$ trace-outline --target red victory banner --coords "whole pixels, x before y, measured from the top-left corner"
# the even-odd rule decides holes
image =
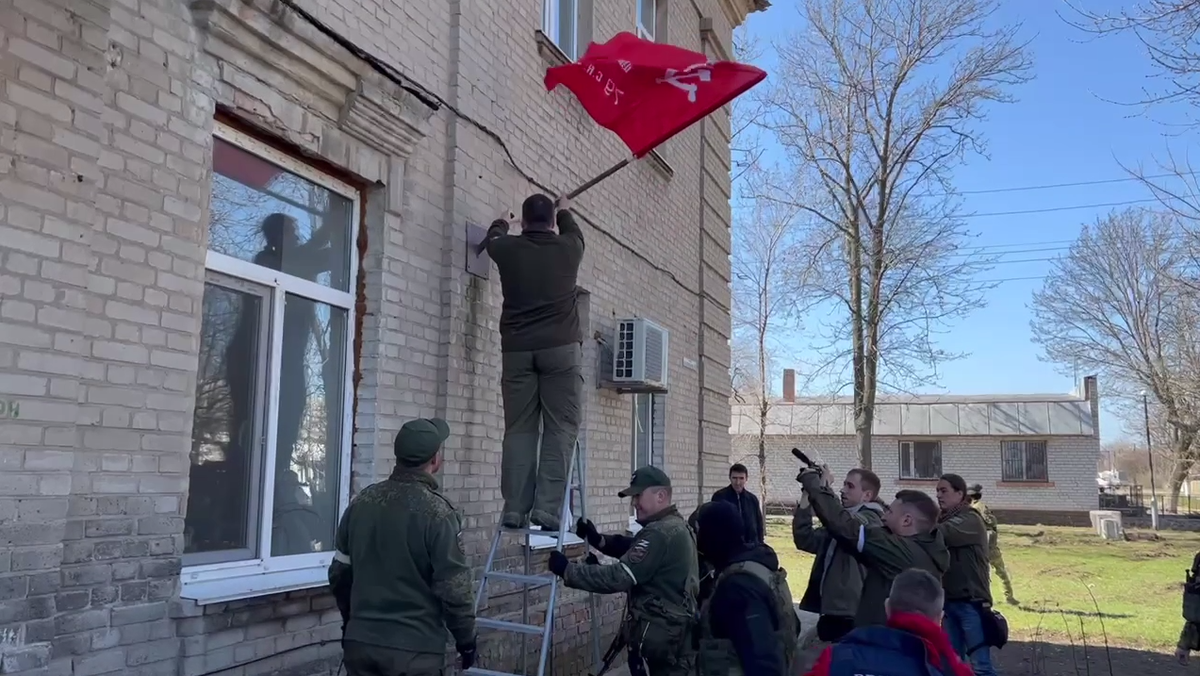
[[[591,117],[600,125],[616,133],[633,155],[570,193],[569,198],[579,194],[726,104],[765,79],[767,73],[753,66],[729,61],[711,62],[702,54],[671,45],[648,41],[624,31],[605,43],[592,43],[584,55],[575,63],[549,68],[544,79],[548,92],[561,84],[574,94]]]

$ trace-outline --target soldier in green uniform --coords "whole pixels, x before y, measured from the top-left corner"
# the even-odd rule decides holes
[[[394,439],[396,468],[387,480],[371,485],[358,494],[343,515],[336,533],[336,548],[329,572],[330,586],[342,615],[344,663],[349,676],[441,676],[445,666],[444,646],[448,629],[453,638],[465,669],[475,663],[476,631],[472,578],[461,544],[461,517],[450,502],[438,492],[439,485],[434,475],[442,466],[441,446],[450,434],[448,424],[442,419],[420,419],[407,422]]]
[[[1000,550],[998,546],[998,522],[982,500],[982,486],[974,483],[969,489],[968,496],[971,502],[971,506],[981,515],[988,532],[988,551],[990,564],[1000,578],[1004,587],[1006,601],[1012,605],[1019,605],[1014,595],[1012,583]]]
[[[618,494],[623,498],[631,498],[641,530],[632,537],[599,534],[589,522],[580,522],[577,533],[606,555],[618,557],[618,562],[605,565],[572,564],[560,551],[550,555],[550,571],[562,578],[566,586],[594,593],[628,593],[627,609],[620,631],[628,650],[631,676],[691,676],[695,662],[695,649],[692,635],[697,608],[698,580],[697,550],[694,535],[672,501],[671,484],[667,474],[647,465],[634,473],[629,487]]]

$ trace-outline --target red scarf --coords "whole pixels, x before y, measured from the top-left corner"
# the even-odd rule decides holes
[[[928,651],[928,660],[933,666],[941,668],[943,664],[948,665],[953,669],[953,673],[946,676],[974,676],[973,670],[959,658],[951,644],[948,636],[941,626],[923,615],[907,613],[894,613],[887,619],[887,626],[899,630],[912,634],[922,639]]]

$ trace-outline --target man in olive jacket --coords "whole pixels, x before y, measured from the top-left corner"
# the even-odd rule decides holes
[[[444,672],[446,632],[451,632],[465,670],[475,662],[476,632],[472,578],[460,541],[462,524],[458,512],[440,492],[434,475],[442,466],[441,446],[450,434],[448,424],[442,419],[420,419],[407,422],[394,439],[396,468],[387,480],[371,485],[358,494],[343,515],[336,533],[336,549],[328,578],[343,620],[343,659],[349,676],[437,676]]]
[[[603,553],[618,558],[617,562],[605,565],[572,564],[561,552],[550,553],[550,571],[562,578],[567,587],[595,593],[628,593],[627,611],[620,630],[627,643],[631,674],[648,673],[654,676],[691,676],[695,663],[694,626],[697,609],[698,579],[697,547],[694,534],[673,503],[670,480],[664,472],[650,465],[635,471],[629,487],[619,493],[619,497],[632,499],[638,522],[643,527],[634,536],[600,535],[589,521],[582,521],[577,528],[578,534]]]
[[[818,639],[823,642],[835,642],[854,629],[866,568],[857,560],[855,550],[847,544],[840,544],[824,527],[814,528],[811,506],[798,503],[793,516],[792,532],[796,549],[816,555],[809,578],[809,583],[800,604],[801,609],[820,614],[817,629]],[[840,492],[841,505],[866,526],[881,526],[883,506],[875,501],[880,489],[880,480],[871,470],[854,469],[847,474]]]
[[[853,548],[866,569],[860,601],[856,616],[856,627],[886,624],[885,602],[892,582],[899,573],[911,568],[926,570],[940,579],[948,567],[949,555],[942,535],[936,528],[939,511],[936,502],[925,493],[913,490],[900,490],[885,512],[882,526],[868,526],[845,509],[836,495],[825,485],[821,470],[805,467],[796,478],[804,490],[801,501],[811,503],[813,511],[830,535],[836,540]]]

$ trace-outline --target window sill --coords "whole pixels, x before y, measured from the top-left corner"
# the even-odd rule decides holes
[[[542,58],[553,66],[565,65],[574,62],[546,33],[539,29],[534,31],[534,36],[539,54]]]
[[[999,488],[1033,488],[1037,489],[1044,488],[1055,488],[1055,482],[1051,481],[996,481],[995,486]]]
[[[662,174],[665,178],[669,179],[673,178],[675,172],[671,166],[657,150],[651,150],[646,156],[646,158],[656,171]]]
[[[225,567],[211,567],[184,569],[181,575],[181,598],[194,601],[200,606],[279,594],[324,586],[328,584],[328,568],[331,556],[322,556],[323,561],[311,561],[302,567],[280,570],[263,570],[260,566],[240,574]]]

